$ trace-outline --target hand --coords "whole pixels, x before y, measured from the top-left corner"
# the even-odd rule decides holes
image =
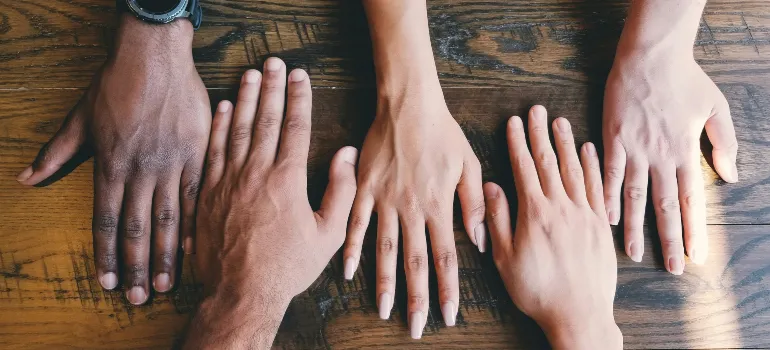
[[[704,185],[700,162],[700,137],[704,127],[713,146],[713,158],[716,171],[726,182],[736,182],[738,178],[736,166],[737,142],[727,101],[718,88],[695,62],[692,53],[692,39],[682,39],[672,43],[662,40],[642,45],[636,32],[637,22],[650,23],[651,19],[637,19],[652,10],[633,8],[620,43],[617,56],[606,86],[604,105],[603,134],[605,149],[605,200],[610,223],[614,225],[619,223],[621,203],[621,187],[623,187],[625,248],[627,254],[635,261],[641,261],[644,249],[643,225],[648,188],[648,174],[652,181],[652,198],[666,269],[673,274],[682,274],[685,266],[684,246],[692,262],[699,264],[704,263],[708,254]],[[696,28],[700,13],[696,8],[693,24]],[[684,224],[684,245],[681,239]]]
[[[622,348],[622,336],[614,321],[613,302],[617,278],[617,268],[612,236],[603,205],[601,178],[598,158],[593,144],[587,142],[581,149],[582,164],[577,155],[569,121],[563,118],[556,119],[552,125],[558,152],[558,164],[548,136],[546,109],[535,105],[529,112],[529,132],[532,154],[528,151],[522,121],[518,116],[509,120],[507,131],[508,144],[518,200],[518,209],[515,234],[512,236],[508,202],[502,189],[494,183],[487,183],[484,188],[493,255],[507,290],[517,307],[540,325],[554,348],[587,349]]]
[[[483,252],[485,247],[484,206],[480,165],[462,131],[447,109],[442,94],[430,93],[418,94],[407,92],[399,99],[380,98],[378,114],[364,142],[359,170],[359,189],[353,209],[344,256],[345,278],[351,279],[359,261],[363,239],[373,209],[378,215],[377,260],[377,292],[380,317],[387,320],[392,307],[395,290],[399,223],[402,231],[404,242],[404,263],[407,281],[409,322],[412,338],[420,338],[428,313],[428,257],[425,233],[426,225],[430,236],[439,287],[439,300],[445,322],[448,326],[454,325],[459,301],[458,269],[453,226],[453,198],[457,188],[462,207],[464,222],[472,242]]]
[[[25,185],[34,185],[67,169],[79,154],[94,155],[94,208],[93,219],[94,253],[98,280],[104,289],[114,289],[118,283],[118,266],[123,266],[122,279],[130,303],[138,305],[148,300],[151,265],[154,289],[159,292],[169,291],[175,282],[180,229],[187,249],[192,246],[196,201],[211,120],[208,94],[194,66],[192,56],[192,26],[189,21],[176,21],[163,27],[146,24],[125,14],[117,36],[115,53],[95,77],[89,90],[67,117],[59,131],[40,151],[34,162],[18,176],[18,181]],[[120,241],[122,262],[118,262],[118,238]]]
[[[332,160],[328,188],[318,211],[314,213],[307,199],[307,165],[310,134],[312,96],[310,81],[304,70],[296,69],[289,75],[288,98],[284,94],[287,89],[285,64],[277,58],[270,58],[265,62],[263,79],[257,70],[246,71],[242,80],[237,104],[234,109],[227,100],[219,104],[215,117],[208,154],[206,173],[197,216],[196,267],[204,287],[205,298],[191,327],[187,343],[190,348],[206,348],[212,346],[227,348],[269,348],[291,298],[303,291],[317,278],[344,241],[346,224],[356,191],[355,173],[356,149],[351,147],[342,148]],[[285,120],[283,105],[288,100]]]

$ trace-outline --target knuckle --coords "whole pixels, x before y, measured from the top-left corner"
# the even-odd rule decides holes
[[[421,272],[427,270],[428,266],[428,261],[426,256],[422,254],[415,254],[417,255],[412,255],[408,257],[407,262],[405,269],[410,272]]]
[[[457,256],[455,251],[448,249],[442,249],[435,254],[435,261],[436,269],[443,270],[449,270],[455,268],[457,265]]]
[[[583,177],[583,173],[582,169],[579,164],[572,162],[569,163],[565,165],[565,166],[567,174],[568,177],[578,179],[582,179]]]
[[[139,239],[146,235],[147,231],[146,226],[143,220],[137,217],[130,217],[126,220],[125,227],[125,238],[130,239]]]
[[[427,298],[422,294],[410,294],[408,297],[408,306],[409,306],[411,310],[419,310],[424,309],[425,306],[427,306]]]
[[[534,169],[534,164],[526,157],[517,157],[515,161],[516,163],[516,167],[521,171],[533,171]]]
[[[624,169],[620,167],[611,166],[607,166],[605,170],[605,177],[609,180],[614,180],[619,181],[623,179],[624,175]]]
[[[703,201],[700,195],[693,191],[689,191],[684,194],[684,206],[691,208],[697,207],[703,204]]]
[[[544,209],[541,204],[537,201],[532,199],[526,199],[526,211],[528,216],[530,220],[537,222],[546,222],[546,215]]]
[[[231,132],[231,140],[236,143],[244,142],[250,139],[252,133],[252,129],[251,125],[233,125]]]
[[[170,228],[176,226],[177,222],[178,224],[177,212],[170,207],[164,207],[157,210],[154,216],[155,223],[157,227],[162,228]]]
[[[408,189],[404,197],[404,201],[403,208],[406,214],[410,215],[414,215],[420,212],[420,201],[414,191]]]
[[[556,159],[555,155],[551,152],[542,152],[537,156],[538,162],[542,168],[548,168],[553,167],[556,163]]]
[[[378,285],[382,287],[387,287],[391,286],[394,282],[394,280],[395,280],[393,276],[389,274],[382,273],[378,275],[377,280]]]
[[[197,200],[200,192],[200,179],[198,176],[194,176],[194,178],[190,180],[186,181],[187,182],[183,185],[182,194],[186,200]]]
[[[294,115],[288,116],[284,125],[284,131],[287,135],[296,136],[303,136],[309,134],[310,130],[310,125],[306,119],[305,116],[296,114]]]
[[[661,213],[666,214],[670,214],[679,213],[680,206],[678,198],[674,197],[664,197],[659,200],[659,204]]]
[[[378,253],[383,254],[391,254],[395,252],[396,248],[396,244],[395,240],[389,237],[379,237],[377,243],[377,248]]]
[[[475,200],[471,203],[470,208],[468,212],[469,217],[476,217],[483,218],[486,212],[486,206],[485,202],[483,198],[480,198]]]
[[[124,168],[125,168],[123,161],[115,157],[112,157],[105,160],[101,160],[102,166],[102,173],[106,181],[111,182],[117,181],[122,178],[125,172]]]
[[[141,263],[135,263],[128,266],[128,276],[132,279],[135,284],[140,282],[145,279],[148,275],[147,266]]]
[[[646,189],[643,188],[638,186],[627,186],[625,189],[625,194],[627,199],[629,200],[633,200],[637,201],[642,200],[646,197]]]
[[[365,218],[360,215],[355,214],[351,216],[350,223],[350,229],[354,231],[359,232],[365,231],[368,227],[368,222]]]
[[[95,225],[96,232],[102,236],[112,237],[116,234],[118,226],[118,219],[116,216],[105,214],[95,217]]]
[[[174,252],[169,251],[165,251],[156,257],[156,262],[160,271],[168,271],[174,266],[176,255]]]
[[[117,255],[113,252],[101,252],[103,253],[98,253],[96,258],[99,266],[103,269],[109,271],[113,271],[117,269]]]
[[[281,126],[282,120],[282,115],[274,110],[265,110],[261,112],[259,116],[258,116],[256,124],[259,129],[273,129]]]
[[[210,165],[221,163],[223,162],[226,156],[224,150],[217,149],[215,150],[210,150],[209,153],[209,161]]]

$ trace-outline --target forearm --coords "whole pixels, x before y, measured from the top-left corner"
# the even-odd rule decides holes
[[[637,52],[643,52],[649,55],[683,55],[692,56],[692,48],[697,35],[700,19],[707,0],[636,0],[632,2],[618,47],[618,55],[631,54]]]
[[[270,349],[290,300],[282,297],[259,297],[255,295],[247,298],[231,297],[218,298],[213,296],[206,299],[202,302],[189,328],[187,338],[183,349],[208,349],[213,348],[236,349]]]
[[[425,0],[365,0],[364,5],[368,20],[372,39],[378,91],[381,96],[396,96],[406,94],[407,91],[418,91],[422,92],[431,91],[441,93],[431,46],[428,23],[426,4]]]

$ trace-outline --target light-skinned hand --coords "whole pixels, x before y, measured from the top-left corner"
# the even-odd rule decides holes
[[[550,145],[546,109],[535,105],[529,112],[529,136],[532,153],[528,150],[522,120],[518,117],[510,118],[507,128],[508,145],[518,202],[518,211],[513,234],[509,206],[505,193],[496,183],[486,183],[484,189],[493,256],[507,290],[517,307],[540,325],[554,349],[622,349],[622,336],[614,321],[613,304],[617,279],[617,266],[612,235],[604,209],[600,167],[595,146],[589,142],[582,146],[580,160],[576,151],[570,124],[565,118],[557,118],[552,125],[559,160]]]

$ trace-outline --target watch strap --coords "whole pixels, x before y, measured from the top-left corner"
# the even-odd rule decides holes
[[[179,18],[186,18],[190,20],[195,30],[199,29],[202,22],[202,9],[199,0],[189,0],[186,9]],[[127,0],[116,0],[116,9],[118,14],[126,13],[126,12],[134,14],[129,7]],[[144,21],[152,23],[159,24],[157,22],[153,22],[147,21],[143,18],[139,16],[135,16]]]

